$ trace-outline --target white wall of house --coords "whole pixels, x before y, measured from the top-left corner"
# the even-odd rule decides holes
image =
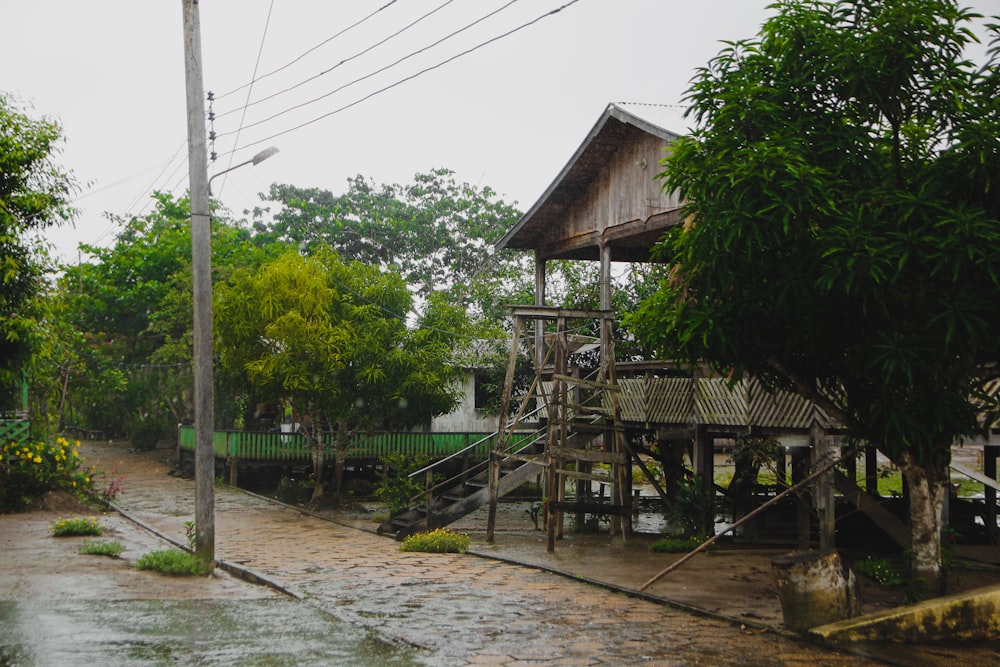
[[[432,420],[430,431],[439,433],[472,432],[492,433],[496,430],[498,417],[496,414],[489,414],[475,408],[476,399],[475,394],[475,373],[469,370],[461,381],[460,388],[462,397],[456,409],[449,414],[436,417]]]

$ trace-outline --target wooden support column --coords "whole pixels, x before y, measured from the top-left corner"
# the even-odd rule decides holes
[[[714,535],[714,499],[715,495],[714,478],[714,440],[708,433],[705,424],[696,424],[695,429],[693,465],[695,477],[700,483],[707,497],[713,500],[713,509],[705,519],[702,531],[704,535]]]
[[[499,494],[500,460],[501,454],[506,450],[508,433],[507,422],[509,416],[520,337],[524,320],[521,316],[515,315],[512,329],[511,346],[509,353],[509,358],[501,400],[500,412],[498,418],[497,435],[494,439],[489,460],[489,499],[486,538],[487,543],[493,543]]]
[[[984,499],[985,505],[984,520],[989,534],[994,544],[1000,543],[1000,532],[997,525],[997,490],[984,484]],[[992,479],[997,480],[997,460],[1000,455],[1000,446],[990,445],[985,445],[983,453],[983,470],[985,475]]]
[[[819,519],[820,549],[835,549],[835,513],[833,475],[832,471],[819,477],[814,484],[812,495],[813,504]],[[825,431],[819,423],[814,421],[810,429],[810,440],[812,456],[812,466],[814,470],[820,469],[828,464],[833,459]]]
[[[537,249],[535,255],[535,306],[545,306],[546,296],[546,261]],[[538,372],[541,372],[545,357],[544,320],[535,320],[535,366]]]
[[[775,463],[776,485],[780,490],[788,486],[786,460],[788,449],[784,446],[780,444],[776,447],[775,456]]]
[[[874,497],[879,497],[878,486],[877,452],[876,448],[871,445],[864,446],[865,470],[865,490]]]
[[[807,492],[804,491],[798,499],[796,517],[796,531],[799,550],[809,550],[811,541],[810,535],[811,513]],[[808,447],[799,446],[791,448],[791,469],[793,486],[807,477],[810,458]]]

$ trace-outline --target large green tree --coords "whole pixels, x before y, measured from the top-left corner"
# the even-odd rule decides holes
[[[56,164],[54,157],[58,153],[62,136],[59,124],[47,119],[36,119],[29,116],[11,95],[0,92],[0,393],[20,383],[23,366],[30,354],[33,323],[29,300],[41,290],[45,261],[41,242],[33,233],[71,220],[73,212],[69,202],[76,188],[72,176]]]
[[[280,204],[268,223],[264,223],[264,211],[258,211],[259,238],[272,238],[297,244],[306,249],[315,245],[326,245],[336,249],[344,258],[384,267],[394,267],[419,295],[470,283],[493,253],[492,246],[521,215],[516,209],[499,198],[492,189],[457,182],[452,171],[439,169],[426,173],[417,173],[412,184],[377,184],[362,176],[348,179],[348,190],[339,196],[327,190],[298,188],[290,185],[273,185],[267,198]]]
[[[432,417],[449,412],[458,403],[454,382],[459,371],[454,354],[466,325],[464,310],[448,304],[439,294],[431,294],[413,329],[406,325],[412,309],[412,297],[400,275],[358,262],[345,262],[335,252],[319,246],[308,258],[292,251],[258,269],[237,271],[217,292],[215,312],[218,349],[224,368],[243,374],[262,396],[290,404],[310,445],[314,468],[314,499],[324,494],[325,439],[332,434],[335,442],[334,499],[338,498],[348,448],[353,437],[381,429],[404,429],[429,422]]]
[[[693,361],[703,359],[734,377],[754,375],[773,387],[798,390],[840,420],[854,435],[875,445],[900,466],[908,483],[913,539],[913,576],[940,586],[940,542],[951,446],[956,440],[979,433],[984,383],[995,376],[1000,352],[1000,79],[995,48],[980,68],[965,59],[977,17],[950,0],[800,2],[781,0],[756,39],[732,43],[696,75],[689,93],[696,130],[676,143],[663,171],[664,187],[679,190],[685,199],[685,223],[663,239],[658,252],[673,264],[671,275],[630,321],[640,336],[658,349]]]
[[[113,244],[107,247],[81,245],[91,260],[81,264],[64,266],[58,292],[52,295],[53,304],[81,335],[52,348],[63,351],[53,362],[65,374],[63,408],[71,405],[75,422],[90,429],[126,435],[138,446],[151,445],[172,432],[178,422],[191,415],[192,308],[190,219],[188,199],[155,192],[152,211],[136,216],[109,215],[110,221],[120,227]],[[213,215],[213,280],[221,279],[237,267],[259,264],[276,248],[253,245],[249,231],[219,215]],[[235,417],[232,401],[220,401],[219,423]]]

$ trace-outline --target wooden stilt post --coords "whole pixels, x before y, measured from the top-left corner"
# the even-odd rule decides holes
[[[818,477],[811,495],[819,520],[820,549],[835,549],[835,513],[833,479],[832,473]],[[813,462],[813,469],[820,469],[832,458],[824,428],[815,420],[810,428],[810,439]]]
[[[1000,542],[1000,532],[997,525],[997,490],[984,484],[984,500],[985,504],[984,521],[994,545]],[[997,479],[997,459],[1000,452],[1000,446],[986,445],[983,452],[983,471],[986,476],[995,480]]]

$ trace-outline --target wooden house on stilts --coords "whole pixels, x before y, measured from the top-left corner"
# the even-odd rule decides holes
[[[532,251],[535,259],[535,304],[513,307],[511,356],[491,458],[480,470],[464,469],[459,477],[434,483],[430,468],[424,504],[384,524],[379,531],[402,536],[446,524],[488,503],[487,539],[492,542],[497,499],[526,481],[544,479],[547,548],[551,551],[562,532],[564,513],[572,513],[580,526],[590,517],[610,517],[612,533],[628,541],[633,507],[632,466],[645,467],[629,441],[638,433],[655,433],[658,440],[689,442],[694,478],[707,497],[715,497],[714,470],[715,440],[757,434],[777,443],[775,461],[779,488],[802,480],[813,470],[836,458],[841,447],[841,431],[820,409],[796,394],[764,392],[751,380],[734,385],[707,372],[681,373],[660,362],[616,363],[613,334],[612,262],[651,262],[650,250],[667,229],[680,223],[681,203],[674,193],[663,192],[655,175],[676,134],[665,128],[658,107],[610,104],[543,196],[497,244],[498,248]],[[863,488],[858,486],[854,458],[819,478],[799,505],[796,530],[799,547],[811,547],[814,532],[819,547],[835,546],[835,491],[902,548],[909,548],[910,530],[900,516],[885,509],[877,491],[876,452],[870,447],[865,450]],[[600,303],[597,311],[569,310],[546,305],[546,263],[563,259],[599,261]],[[997,539],[996,468],[1000,442],[994,434],[984,448],[982,521]],[[526,395],[512,396],[516,359],[526,349],[534,362],[534,377]],[[582,371],[571,363],[571,355],[586,346],[596,358]],[[712,516],[705,518],[704,533],[713,532]],[[648,475],[663,498],[667,493]],[[582,328],[595,336],[578,335]]]

